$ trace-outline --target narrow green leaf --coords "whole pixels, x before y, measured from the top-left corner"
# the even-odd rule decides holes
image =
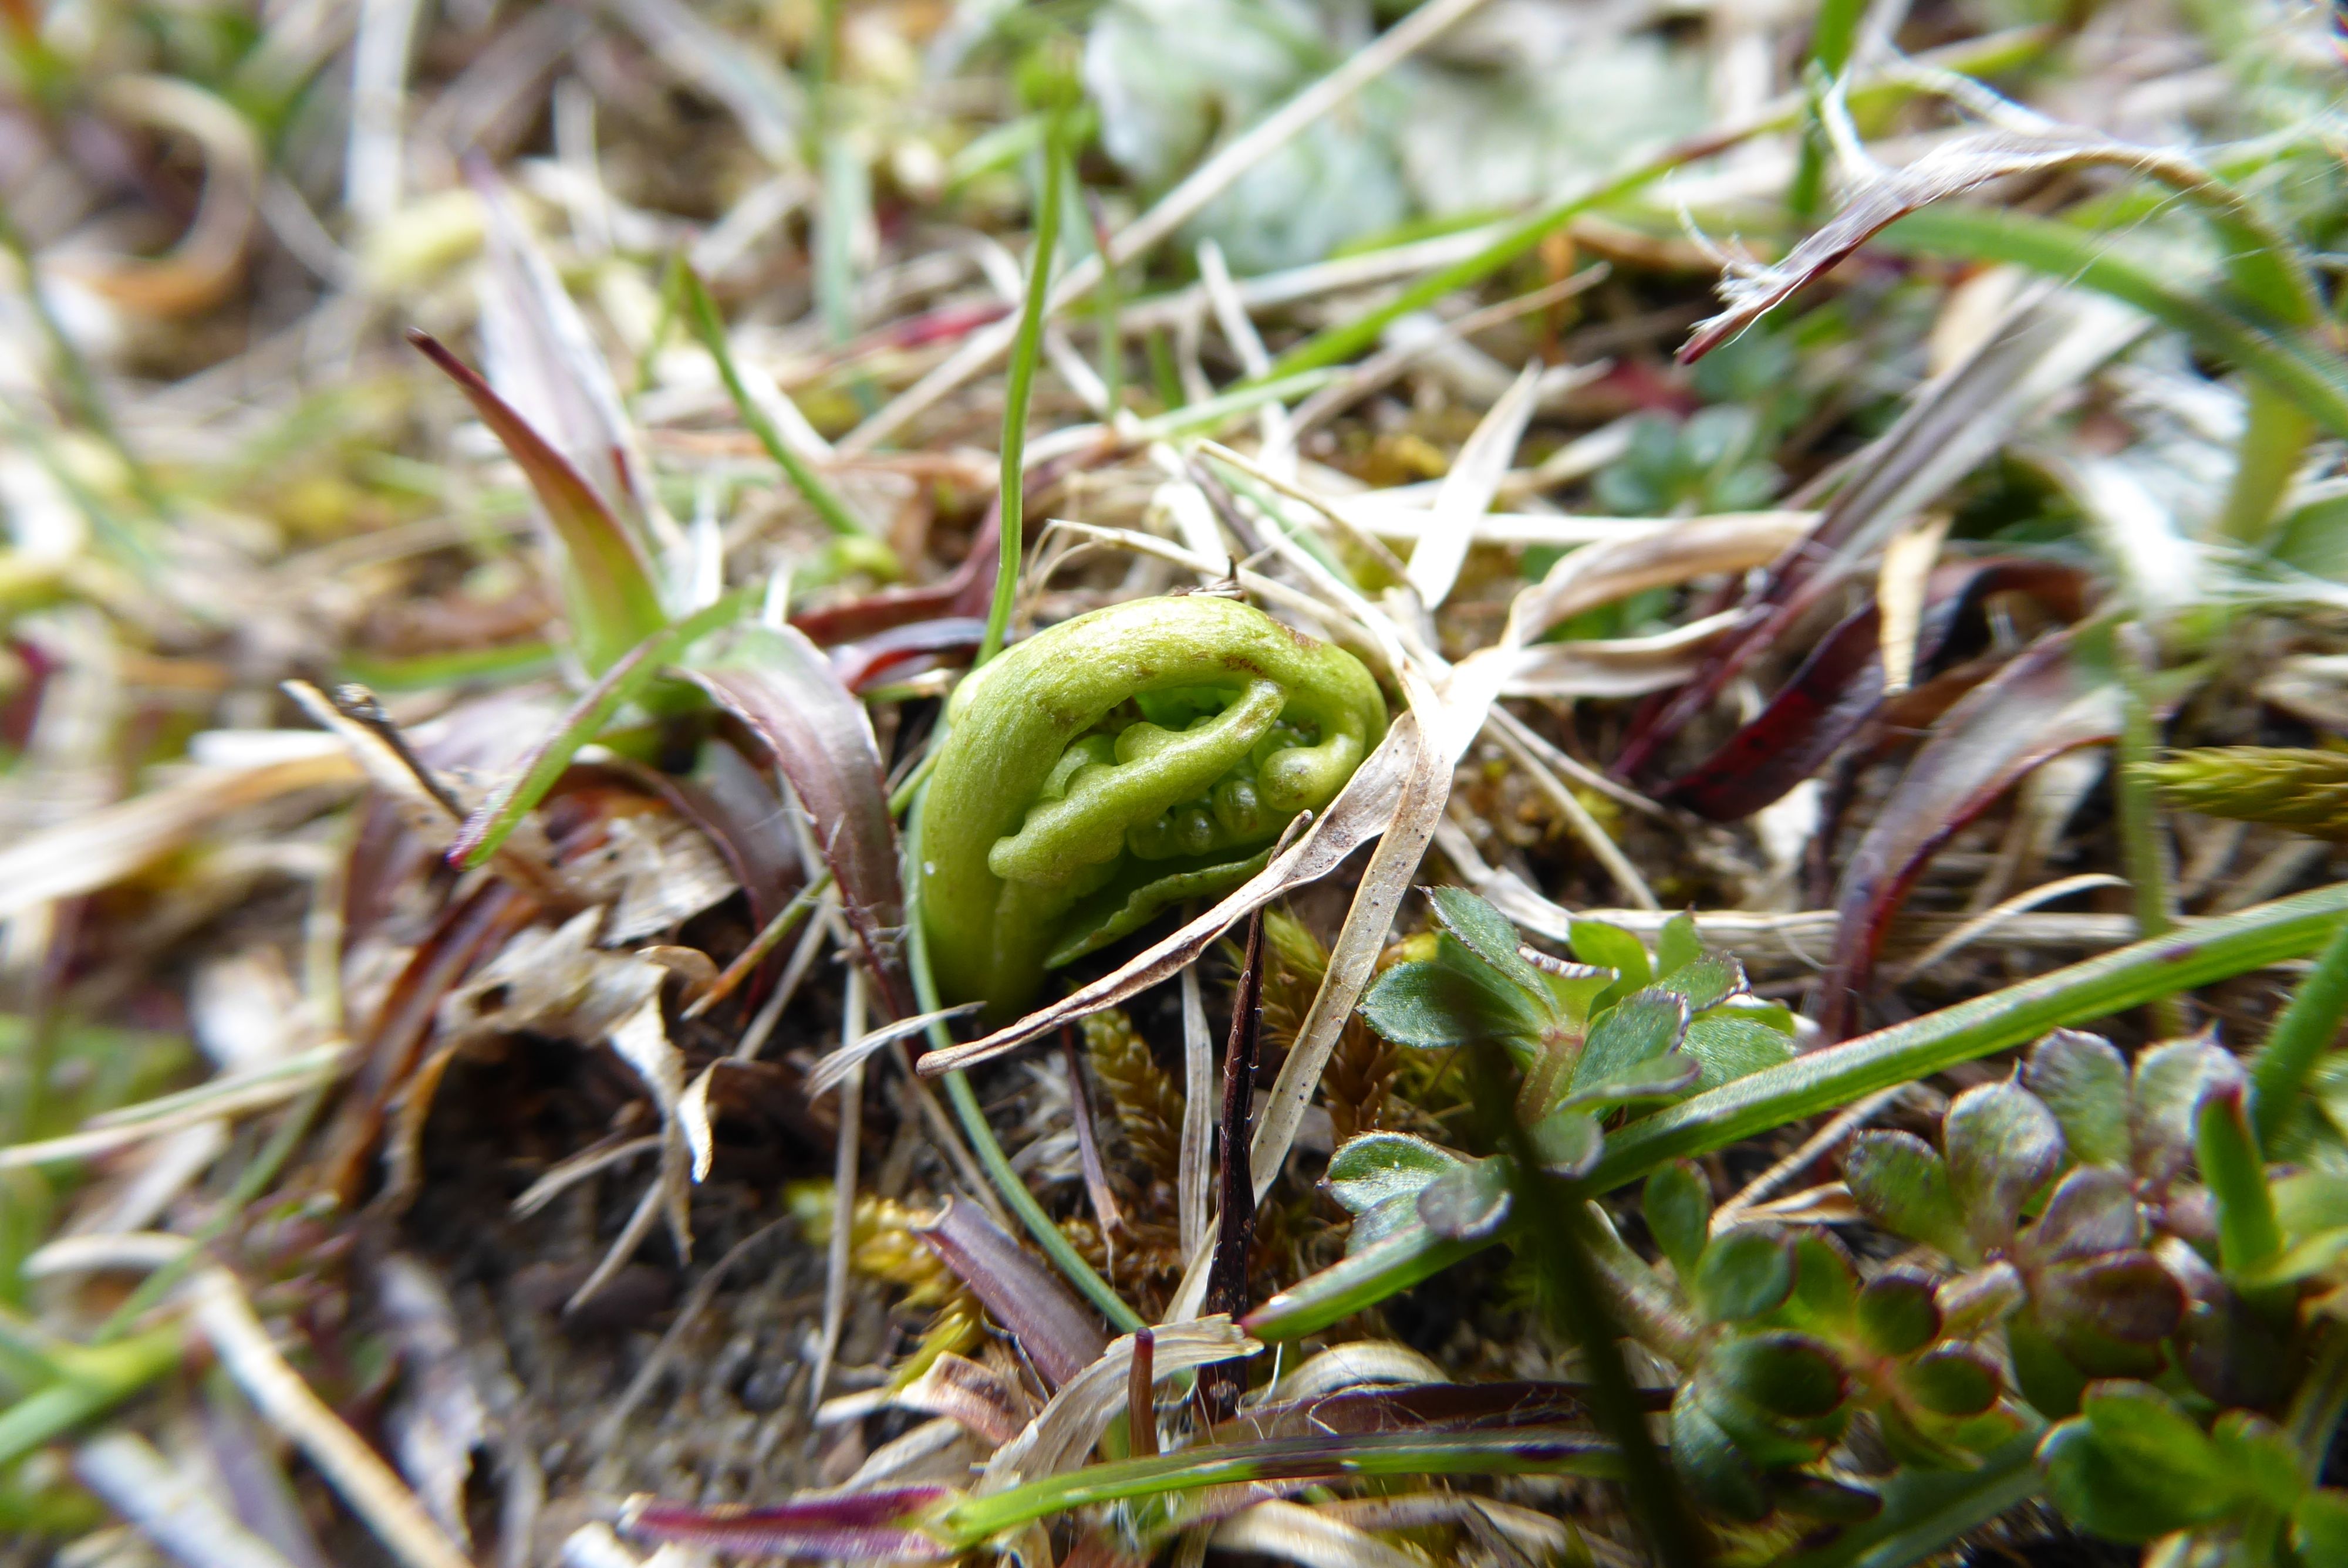
[[[2229,1084],[2210,1091],[2201,1101],[2198,1117],[2197,1153],[2201,1171],[2217,1210],[2220,1261],[2227,1275],[2237,1279],[2253,1272],[2282,1249],[2273,1197],[2248,1118],[2241,1085]]]
[[[687,318],[697,338],[713,360],[743,422],[814,511],[835,534],[844,537],[873,538],[873,530],[850,508],[831,485],[784,440],[767,414],[748,391],[733,359],[723,318],[699,275],[680,259],[676,263]]]
[[[1879,248],[2011,262],[2104,293],[2134,306],[2248,374],[2269,384],[2333,436],[2348,436],[2348,378],[2337,360],[2300,334],[2261,323],[2223,299],[2186,291],[2149,267],[2116,253],[2111,237],[2009,209],[1994,210],[1942,203],[1911,213],[1888,228],[1871,242]]]
[[[574,703],[553,732],[533,747],[520,773],[473,813],[447,853],[453,863],[467,868],[478,866],[492,856],[564,773],[580,749],[595,739],[623,706],[634,700],[694,642],[740,618],[747,603],[747,595],[729,596],[644,641],[611,667]]]
[[[998,565],[995,589],[975,662],[982,665],[1001,650],[1007,631],[1023,556],[1025,445],[1034,377],[1040,356],[1052,268],[1057,252],[1066,153],[1064,116],[1056,112],[1047,118],[1043,156],[1044,181],[1037,209],[1028,286],[1008,365],[1000,458]]]
[[[1454,1433],[1376,1433],[1215,1444],[1168,1454],[1090,1466],[951,1504],[925,1523],[953,1549],[965,1551],[1019,1525],[1101,1503],[1253,1481],[1336,1481],[1357,1477],[1448,1474],[1570,1474],[1611,1478],[1619,1469],[1612,1446],[1582,1431],[1538,1429]]]
[[[1520,938],[1516,927],[1483,898],[1463,888],[1437,887],[1429,891],[1430,902],[1446,930],[1487,964],[1545,1004],[1550,998],[1545,978],[1519,955]]]

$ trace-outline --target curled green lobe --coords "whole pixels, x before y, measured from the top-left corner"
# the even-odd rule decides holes
[[[1135,600],[1077,618],[1029,638],[973,674],[955,693],[922,813],[920,877],[922,916],[942,996],[952,1001],[983,1000],[1001,1018],[1031,999],[1045,970],[1128,933],[1174,900],[1219,894],[1260,870],[1279,835],[1302,810],[1324,808],[1385,732],[1386,712],[1375,682],[1357,660],[1233,600],[1201,595]]]

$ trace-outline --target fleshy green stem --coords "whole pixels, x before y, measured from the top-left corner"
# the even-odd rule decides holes
[[[2250,1065],[2252,1123],[2262,1147],[2269,1146],[2317,1061],[2330,1049],[2348,1014],[2348,923],[2343,924],[2302,981]]]
[[[1145,1321],[1081,1255],[1046,1214],[1016,1173],[988,1122],[964,1072],[946,1074],[947,1096],[961,1126],[998,1194],[1062,1274],[1124,1334],[1145,1327]],[[932,1014],[940,1009],[939,993],[931,966],[920,905],[922,880],[908,876],[907,958],[919,1007]],[[908,866],[919,866],[926,789],[916,793],[904,832],[905,856]],[[927,1026],[932,1049],[948,1049],[954,1043],[942,1020]]]
[[[1061,219],[1065,127],[1061,113],[1047,117],[1043,150],[1043,187],[1036,210],[1035,231],[1027,291],[1008,366],[999,483],[999,561],[994,594],[975,661],[982,665],[1002,649],[1007,630],[1022,561],[1024,515],[1024,449],[1033,383],[1040,356],[1044,323]]]

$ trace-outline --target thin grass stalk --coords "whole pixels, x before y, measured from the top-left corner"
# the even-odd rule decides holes
[[[808,505],[835,534],[844,537],[871,538],[874,531],[848,507],[829,483],[790,446],[745,385],[733,358],[721,315],[702,280],[681,257],[674,263],[685,313],[694,332],[715,363],[740,418]]]
[[[999,479],[1000,528],[996,584],[975,662],[982,665],[1000,651],[1005,638],[1015,597],[1023,553],[1025,446],[1034,379],[1040,358],[1044,326],[1061,217],[1066,129],[1064,116],[1056,111],[1047,118],[1043,152],[1043,188],[1036,211],[1036,224],[1028,285],[1008,367]]]
[[[2138,935],[2146,939],[2165,936],[2177,927],[2169,860],[2152,782],[2147,770],[2155,751],[2154,718],[2148,691],[2149,671],[2144,650],[2150,640],[2134,624],[2119,627],[2114,646],[2122,682],[2122,722],[2114,781],[2118,831],[2131,888]],[[2150,1005],[2158,1030],[2172,1039],[2185,1033],[2190,1026],[2184,1004],[2173,994],[2155,999]]]
[[[926,1525],[953,1549],[967,1550],[1021,1525],[1094,1504],[1250,1481],[1307,1479],[1320,1481],[1402,1475],[1564,1473],[1605,1477],[1619,1473],[1619,1460],[1610,1446],[1581,1432],[1510,1432],[1422,1433],[1406,1432],[1282,1440],[1219,1445],[1089,1466],[953,1504]]]
[[[2314,433],[2314,424],[2294,400],[2263,381],[2252,381],[2247,389],[2244,426],[2237,448],[2236,466],[2219,520],[2219,536],[2248,548],[2257,548],[2266,543],[2278,510],[2298,472]]]
[[[1371,312],[1324,329],[1277,359],[1262,379],[1271,380],[1351,360],[1374,344],[1391,322],[1479,282],[1522,256],[1575,218],[1641,190],[1684,165],[1708,158],[1757,136],[1786,130],[1798,123],[1807,101],[1797,98],[1778,103],[1740,125],[1668,147],[1622,173],[1560,196],[1507,226],[1486,248],[1423,279]],[[1995,35],[1940,56],[1932,62],[1960,72],[1988,72],[2014,66],[2038,54],[2053,37],[2052,29],[2026,27]],[[1853,104],[1910,96],[1915,89],[1903,82],[1893,82],[1853,88]]]
[[[92,1345],[105,1345],[123,1336],[146,1312],[168,1296],[192,1268],[206,1258],[206,1248],[242,1219],[246,1207],[259,1199],[283,1167],[324,1102],[330,1084],[321,1083],[306,1091],[290,1108],[258,1155],[239,1175],[215,1214],[192,1234],[188,1249],[148,1276],[118,1307],[92,1337]]]
[[[2333,436],[2348,436],[2348,380],[2335,360],[2298,334],[2277,331],[2208,297],[2177,288],[2147,267],[2112,251],[2109,237],[2033,215],[1944,202],[1908,214],[1870,242],[1884,249],[2013,263],[2107,295],[2135,307],[2271,387]]]
[[[1813,31],[1811,57],[1805,82],[1807,102],[1798,163],[1787,202],[1797,222],[1807,225],[1816,219],[1822,193],[1828,146],[1820,111],[1826,91],[1847,67],[1865,6],[1864,0],[1822,0]]]

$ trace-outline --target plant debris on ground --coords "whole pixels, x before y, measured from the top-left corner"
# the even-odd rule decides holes
[[[4,1],[0,58],[0,1563],[249,1568],[823,1562],[1889,1568],[1931,1561],[2260,1568],[2348,1566],[2348,27],[2312,0],[1063,0]]]

